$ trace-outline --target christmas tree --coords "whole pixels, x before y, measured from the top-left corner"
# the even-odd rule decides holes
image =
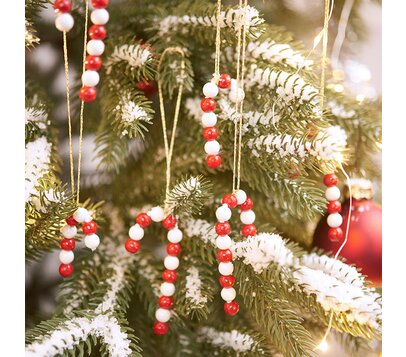
[[[281,19],[310,26],[286,1],[238,3],[224,0],[219,12],[218,1],[130,0],[55,1],[54,7],[46,0],[26,0],[26,75],[25,174],[26,257],[29,274],[26,314],[26,352],[28,356],[90,355],[95,356],[310,356],[331,340],[338,341],[350,356],[378,355],[381,335],[381,289],[372,286],[359,268],[311,245],[314,228],[329,203],[339,200],[324,191],[345,190],[346,171],[351,178],[379,180],[381,171],[374,158],[381,148],[380,100],[368,98],[349,89],[341,70],[334,68],[322,53],[330,48],[323,41],[337,33],[347,1],[335,1],[332,15],[320,5],[320,26],[328,20],[312,45],[305,46],[281,25]],[[352,2],[346,30],[362,36],[362,23],[359,18],[361,0]],[[341,229],[340,243],[347,228],[330,222],[330,228]],[[54,258],[60,253],[62,282]],[[328,206],[328,212],[338,215],[339,209]],[[231,222],[230,242],[227,230],[225,221]],[[44,308],[44,301],[51,301],[51,309]],[[203,112],[211,113],[202,121]]]

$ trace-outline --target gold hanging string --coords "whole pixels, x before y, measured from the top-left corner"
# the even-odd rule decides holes
[[[65,30],[63,33],[63,47],[64,65],[65,71],[66,93],[67,110],[68,118],[68,123],[69,145],[69,152],[70,168],[71,184],[71,188],[72,196],[74,197],[75,186],[74,182],[75,178],[74,173],[73,148],[72,141],[72,125],[71,120],[70,97],[69,73],[68,53],[67,46],[67,34]]]
[[[172,157],[176,134],[177,125],[179,117],[180,107],[183,91],[183,82],[185,70],[185,63],[184,59],[185,55],[183,50],[178,47],[167,47],[163,52],[160,58],[157,71],[157,82],[158,86],[159,102],[162,126],[164,142],[166,162],[166,184],[165,209],[164,207],[165,214],[168,214],[167,200],[169,192],[170,187],[171,173],[171,163]],[[181,54],[182,58],[181,65],[181,71],[180,75],[181,79],[179,86],[177,98],[175,108],[171,138],[170,144],[168,143],[168,139],[164,103],[162,86],[162,82],[160,76],[160,71],[163,60],[165,56],[169,52]]]
[[[236,78],[236,82],[237,100],[238,98],[238,91],[240,84],[240,73],[241,51],[241,47],[242,25],[242,0],[239,0],[239,12],[238,16],[236,20],[237,30],[237,55]],[[233,159],[233,173],[232,192],[236,192],[236,182],[237,160],[237,149],[238,127],[237,119],[235,116],[234,121],[234,136]],[[238,99],[235,105],[235,112],[237,116],[238,110]]]
[[[82,99],[80,110],[80,126],[79,141],[78,164],[77,187],[77,205],[80,201],[80,184],[81,164],[82,152],[83,138],[84,116],[84,102]],[[85,19],[84,34],[83,57],[82,73],[86,72],[85,71],[86,50],[87,42],[87,37],[88,17],[89,7],[88,0],[85,0]]]
[[[325,0],[324,22],[323,31],[323,41],[322,60],[321,64],[322,66],[321,70],[320,87],[320,107],[321,113],[323,112],[324,104],[325,81],[325,74],[327,58],[328,33],[329,21],[330,5],[330,1],[332,0]]]
[[[244,97],[239,104],[239,128],[238,149],[237,172],[236,184],[236,188],[238,191],[240,187],[241,175],[241,166],[242,144],[242,133],[243,115],[243,111]],[[244,92],[244,83],[245,75],[246,67],[245,69],[246,46],[246,40],[247,26],[246,22],[247,0],[244,0],[244,11],[242,19],[243,25],[243,29],[241,63],[242,70],[241,71],[241,88]],[[237,92],[237,100],[238,98],[238,90]]]
[[[215,72],[213,78],[214,83],[218,84],[217,83],[220,76],[220,53],[221,39],[220,35],[221,29],[221,0],[217,1],[216,23],[216,30],[215,51]]]

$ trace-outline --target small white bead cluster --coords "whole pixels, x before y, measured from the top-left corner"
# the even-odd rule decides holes
[[[92,219],[92,217],[88,210],[80,206],[74,213],[73,215],[66,219],[66,224],[61,229],[61,233],[63,237],[60,243],[61,249],[59,256],[61,264],[59,268],[60,275],[64,277],[71,275],[73,272],[73,267],[71,264],[74,259],[74,255],[73,250],[75,246],[75,242],[74,237],[76,236],[78,231],[76,226],[81,223],[82,225],[82,231],[85,235],[84,242],[85,242],[85,246],[93,251],[100,245],[100,237],[96,234],[97,230],[97,224]]]
[[[240,215],[240,219],[243,224],[241,231],[242,235],[247,238],[256,234],[256,229],[253,224],[255,221],[255,214],[252,209],[253,203],[252,201],[243,190],[239,190],[234,193],[225,195],[222,200],[222,204],[216,211],[217,222],[215,228],[217,234],[216,245],[218,249],[217,256],[219,262],[218,269],[221,275],[220,279],[220,283],[223,288],[221,291],[221,298],[225,301],[224,308],[225,312],[232,316],[236,314],[239,308],[238,303],[234,301],[237,293],[233,287],[235,281],[232,275],[234,268],[232,261],[233,255],[230,249],[232,245],[232,241],[229,235],[231,228],[228,222],[231,219],[232,213],[231,209],[235,208],[238,205],[241,211]]]
[[[327,217],[327,223],[330,228],[328,232],[328,238],[332,241],[340,241],[343,237],[343,232],[340,227],[343,222],[343,216],[338,212],[341,212],[341,204],[339,201],[341,195],[340,190],[337,186],[338,180],[337,176],[334,174],[326,174],[323,179],[324,183],[327,187],[325,193],[325,197],[329,202],[327,206],[327,210],[329,214]]]

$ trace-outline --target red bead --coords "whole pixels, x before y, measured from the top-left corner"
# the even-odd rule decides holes
[[[83,233],[87,235],[96,233],[98,227],[96,222],[92,221],[88,222],[84,222],[82,225],[82,229]]]
[[[140,242],[132,239],[127,239],[125,243],[125,248],[129,253],[133,254],[137,252],[140,248],[141,245]]]
[[[232,287],[234,284],[235,283],[235,279],[233,275],[226,276],[222,275],[219,279],[220,285],[225,288]]]
[[[136,85],[136,87],[142,91],[143,91],[146,96],[151,96],[155,94],[156,92],[156,87],[154,86],[154,82],[149,80],[149,81],[138,82]]]
[[[72,4],[70,0],[56,0],[53,5],[54,10],[57,12],[66,13],[66,12],[70,12],[72,9]]]
[[[257,231],[255,225],[251,224],[246,224],[248,225],[244,225],[241,230],[241,234],[245,237],[253,236],[255,235]]]
[[[75,241],[72,237],[71,239],[67,238],[63,238],[60,243],[60,245],[61,249],[66,250],[73,250],[75,247]]]
[[[166,309],[170,309],[173,305],[174,301],[172,297],[166,296],[162,296],[158,298],[158,303],[160,307]]]
[[[85,86],[81,88],[79,94],[80,99],[85,102],[92,102],[96,97],[96,91],[95,87],[91,87]]]
[[[168,215],[162,222],[162,224],[165,229],[169,230],[175,227],[177,222],[176,218],[172,215]]]
[[[172,283],[176,282],[177,278],[177,272],[174,270],[164,270],[162,274],[162,278],[165,282]]]
[[[109,2],[109,0],[93,0],[91,1],[93,8],[104,8],[108,6]]]
[[[136,218],[136,222],[140,227],[144,228],[148,227],[151,223],[152,221],[150,217],[147,213],[143,212],[139,214],[138,214]]]
[[[166,249],[168,255],[174,256],[178,256],[180,253],[181,252],[181,248],[180,244],[176,243],[168,243]]]
[[[73,264],[60,264],[59,269],[59,274],[63,277],[67,277],[71,275],[74,271],[74,269]]]
[[[335,228],[329,228],[328,233],[328,237],[331,241],[336,242],[340,241],[343,237],[344,235],[343,230],[339,227]]]
[[[77,226],[79,223],[72,217],[74,216],[69,216],[69,217],[65,219],[66,223],[71,226]]]
[[[327,205],[327,209],[328,213],[336,213],[341,212],[341,203],[338,201],[329,201]]]
[[[217,253],[217,257],[220,262],[228,262],[232,260],[232,253],[230,249],[226,249],[224,250],[219,250]]]
[[[215,226],[215,230],[218,235],[227,235],[231,230],[230,224],[227,222],[217,222]]]
[[[333,173],[329,174],[326,174],[323,179],[323,182],[325,186],[329,187],[336,186],[338,183],[338,177]]]
[[[238,203],[237,200],[236,196],[234,194],[228,193],[223,197],[222,202],[223,204],[227,204],[230,209],[232,209],[236,207]]]
[[[243,211],[247,211],[251,209],[252,209],[253,205],[253,202],[251,198],[247,196],[247,198],[245,202],[243,204],[239,205],[239,208]]]
[[[85,69],[88,70],[92,70],[96,71],[99,70],[102,64],[102,60],[100,56],[96,56],[88,55],[85,60]]]
[[[167,324],[162,322],[158,322],[158,321],[154,323],[153,328],[154,333],[158,335],[163,335],[167,333],[168,329],[169,329]]]
[[[226,302],[224,305],[224,310],[228,315],[233,316],[237,314],[239,310],[239,305],[236,301],[232,301],[230,302]]]
[[[101,25],[95,25],[97,24],[93,25],[89,28],[89,37],[92,39],[99,40],[103,40],[106,38],[107,32],[105,26]]]
[[[208,127],[203,130],[203,136],[206,141],[216,140],[218,136],[218,131],[216,127]]]
[[[231,76],[227,74],[221,74],[218,81],[218,87],[224,89],[229,88],[231,84]]]
[[[212,98],[203,98],[201,102],[201,109],[205,112],[211,112],[215,110],[216,106],[216,101]]]
[[[213,169],[218,168],[221,164],[222,160],[220,155],[208,155],[206,158],[206,163],[208,167]]]

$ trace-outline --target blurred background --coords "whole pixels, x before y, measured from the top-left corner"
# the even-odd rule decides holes
[[[333,58],[333,65],[338,75],[343,76],[347,86],[353,90],[360,99],[381,97],[381,20],[381,1],[365,0],[336,1],[330,26],[329,45],[329,56],[333,53],[340,18],[343,8],[351,11],[346,29],[346,35],[338,58]],[[26,53],[26,69],[34,79],[48,89],[47,95],[53,100],[51,117],[56,121],[61,130],[65,130],[66,120],[65,81],[63,64],[61,36],[54,28],[54,12],[51,4],[41,12],[36,24],[41,44]],[[250,5],[256,6],[264,15],[267,21],[284,27],[292,33],[294,38],[303,41],[306,49],[311,49],[316,35],[320,32],[323,21],[324,0],[261,0],[259,1],[249,1]],[[40,262],[26,263],[26,326],[30,328],[34,324],[51,316],[55,309],[55,299],[60,279],[57,268],[59,264],[58,251],[46,255]],[[85,136],[84,141],[83,172],[85,186],[105,179],[101,174],[95,175],[97,162],[92,155],[94,145],[92,136]],[[72,82],[78,77],[82,42],[80,24],[74,30],[70,47],[72,55],[70,74]],[[347,356],[337,345],[332,345],[329,351],[319,355],[334,357]],[[68,142],[61,137],[59,149],[64,163],[68,163]],[[375,182],[375,199],[380,202],[380,182]],[[66,182],[68,181],[68,168],[66,164],[63,168]],[[380,163],[380,156],[375,159]],[[88,127],[93,124],[88,122]]]

